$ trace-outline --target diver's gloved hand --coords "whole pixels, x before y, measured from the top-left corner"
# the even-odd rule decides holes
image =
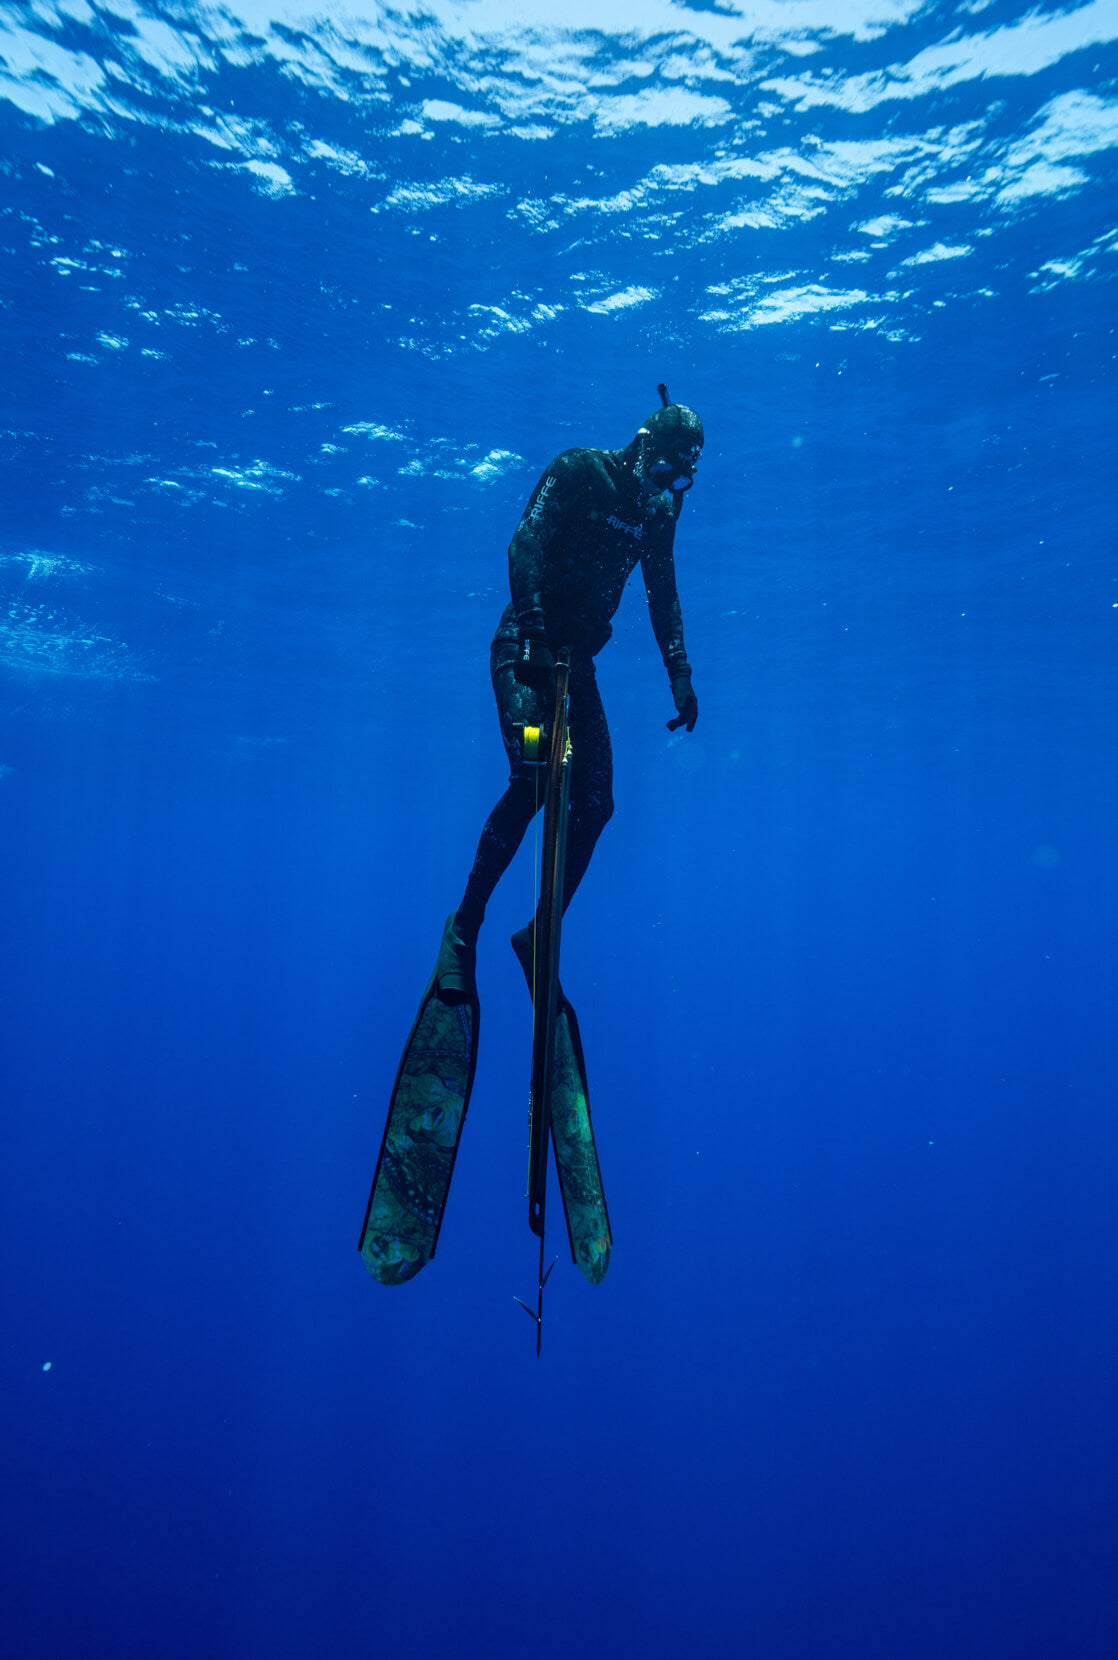
[[[693,730],[698,718],[698,702],[691,683],[691,668],[683,663],[671,680],[671,691],[677,711],[677,718],[666,723],[668,730],[673,731],[684,725],[689,733]]]
[[[519,683],[539,692],[546,692],[550,687],[555,668],[555,661],[552,651],[544,640],[531,636],[523,636],[519,643],[519,654],[514,670],[514,677]]]

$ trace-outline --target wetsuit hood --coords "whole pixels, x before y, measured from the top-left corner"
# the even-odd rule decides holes
[[[671,402],[665,407],[655,410],[644,422],[638,436],[645,438],[645,453],[648,465],[664,462],[690,472],[698,462],[704,443],[704,431],[700,417],[692,408]]]
[[[698,414],[687,406],[669,403],[648,417],[623,455],[632,469],[641,491],[686,489],[692,478],[704,444],[703,426]],[[658,471],[663,477],[659,480],[655,479]]]

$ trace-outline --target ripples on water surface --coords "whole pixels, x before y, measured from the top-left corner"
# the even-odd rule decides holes
[[[6,451],[20,490],[7,524],[5,657],[15,668],[100,676],[223,678],[262,621],[283,650],[257,667],[322,675],[334,654],[383,649],[384,596],[456,633],[468,598],[490,617],[502,584],[500,550],[541,461],[565,442],[624,442],[663,375],[704,412],[711,438],[701,499],[705,602],[716,617],[743,598],[740,559],[778,554],[795,569],[825,532],[829,570],[878,555],[922,591],[947,538],[1021,528],[1004,521],[1111,364],[1105,291],[1114,263],[1114,0],[1046,12],[1003,5],[795,4],[562,8],[466,4],[361,14],[362,8],[96,6],[76,2],[5,7],[0,30],[5,135]],[[1058,602],[1079,579],[1055,575],[1042,532],[1014,549]],[[977,578],[1001,601],[1004,578],[989,547]],[[122,589],[135,617],[127,648],[116,634]],[[1084,446],[1075,432],[1057,463],[1074,477]],[[433,599],[401,574],[415,560],[432,576]],[[920,496],[925,544],[912,545],[912,492]]]

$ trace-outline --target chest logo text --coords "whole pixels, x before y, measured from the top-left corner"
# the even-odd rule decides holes
[[[630,525],[615,515],[611,515],[606,522],[611,526],[624,532],[639,542],[643,537],[644,524]]]

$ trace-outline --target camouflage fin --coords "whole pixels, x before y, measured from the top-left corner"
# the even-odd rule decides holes
[[[577,1267],[591,1284],[600,1284],[607,1273],[613,1241],[591,1119],[585,1064],[577,1019],[573,1008],[561,991],[556,1022],[551,1110],[551,1133],[572,1256]]]
[[[444,951],[427,986],[400,1061],[359,1245],[367,1269],[380,1283],[393,1285],[405,1283],[434,1257],[476,1067],[480,1009],[472,974],[450,1002],[438,991]]]

